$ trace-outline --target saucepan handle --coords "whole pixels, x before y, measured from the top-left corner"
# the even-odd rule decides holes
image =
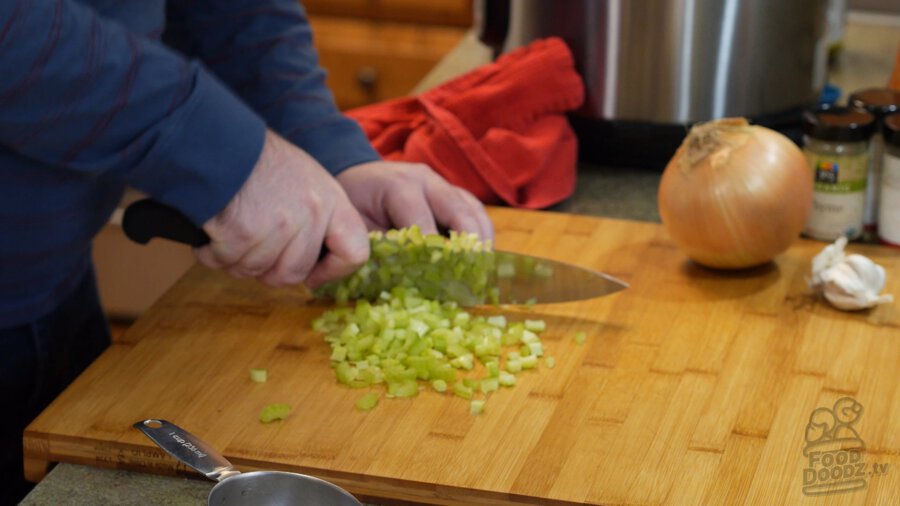
[[[218,481],[238,473],[228,461],[217,451],[209,445],[189,432],[166,420],[148,419],[136,423],[132,426],[144,434],[161,448],[181,462],[203,474],[209,478]]]

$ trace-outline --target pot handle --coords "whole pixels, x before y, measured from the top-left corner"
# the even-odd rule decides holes
[[[495,58],[501,53],[508,34],[510,18],[510,0],[479,0],[475,10],[476,16],[476,26],[478,26],[478,36],[479,40],[492,49],[494,58]]]
[[[144,434],[161,448],[182,463],[194,469],[209,478],[218,481],[239,473],[219,452],[203,441],[182,428],[165,420],[149,419],[137,422],[132,426]]]

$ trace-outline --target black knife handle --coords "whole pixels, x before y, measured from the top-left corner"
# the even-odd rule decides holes
[[[153,237],[160,237],[195,247],[200,247],[210,243],[210,237],[178,210],[151,199],[143,199],[132,204],[126,208],[122,221],[123,231],[128,238],[140,244],[147,244]]]

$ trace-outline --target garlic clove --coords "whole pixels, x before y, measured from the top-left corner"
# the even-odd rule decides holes
[[[845,263],[851,267],[859,277],[864,285],[870,290],[879,293],[884,289],[886,277],[884,268],[866,257],[858,254],[852,254],[845,259]]]
[[[822,291],[826,299],[837,308],[845,310],[858,310],[893,301],[893,297],[889,295],[879,295],[885,284],[885,273],[884,269],[865,256],[854,254],[848,256],[841,262],[821,272],[819,276]]]
[[[813,258],[812,265],[812,277],[810,284],[813,288],[820,287],[824,282],[822,275],[828,270],[843,262],[845,258],[844,250],[848,241],[846,237],[842,236],[836,240],[833,244],[827,246],[817,255]]]

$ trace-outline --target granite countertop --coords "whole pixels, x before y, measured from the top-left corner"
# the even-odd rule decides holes
[[[55,467],[21,504],[30,506],[63,504],[70,505],[192,505],[203,504],[214,483],[206,479],[170,477],[62,463]],[[567,201],[557,206],[553,210],[581,214],[659,222],[656,193],[661,172],[653,169],[622,169],[582,163],[579,167],[579,180],[575,194]],[[842,89],[845,94],[862,88],[884,86],[893,67],[900,41],[900,23],[897,18],[851,13],[841,54],[830,75],[830,81]],[[489,51],[470,35],[422,81],[417,90],[425,89],[486,62],[490,59]]]

